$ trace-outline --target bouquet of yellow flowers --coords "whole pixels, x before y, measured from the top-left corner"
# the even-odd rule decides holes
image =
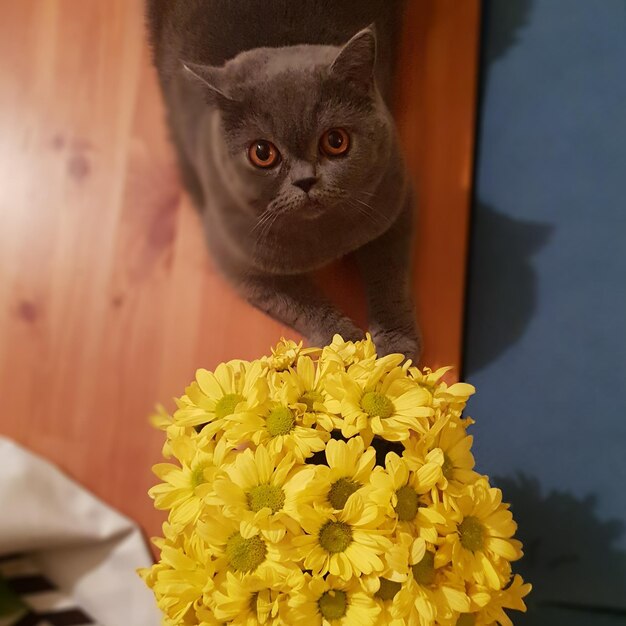
[[[236,360],[221,364],[212,372],[200,368],[171,416],[161,410],[153,422],[167,433],[163,453],[177,462],[157,464],[153,469],[162,482],[149,491],[157,508],[170,511],[161,538],[155,540],[161,554],[160,562],[139,573],[154,592],[166,626],[258,625],[279,626],[455,626],[512,625],[504,609],[526,610],[523,600],[531,586],[512,573],[511,562],[522,557],[521,543],[513,538],[517,527],[499,489],[491,487],[487,478],[475,472],[468,427],[474,422],[461,414],[474,388],[465,382],[448,385],[441,380],[448,368],[433,371],[415,368],[399,354],[378,358],[371,339],[346,343],[338,336],[324,349],[303,349],[301,344],[283,340],[267,356],[251,362]]]

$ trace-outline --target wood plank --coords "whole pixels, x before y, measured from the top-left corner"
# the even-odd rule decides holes
[[[287,330],[243,303],[216,273],[207,254],[197,216],[181,187],[163,123],[163,111],[144,39],[141,3],[136,0],[92,0],[88,3],[65,0],[0,0],[0,396],[2,400],[0,431],[46,457],[105,500],[140,523],[149,535],[159,533],[161,518],[144,494],[154,481],[149,468],[158,459],[161,440],[145,420],[154,403],[180,394],[198,366],[212,367],[226,358],[259,356]],[[416,272],[421,317],[427,341],[427,364],[459,363],[467,217],[472,150],[478,10],[478,0],[416,0],[411,3],[404,41],[397,112],[407,157],[420,189],[421,205]],[[354,306],[360,290],[349,284],[349,272],[338,280],[343,296]]]
[[[399,61],[400,72],[396,83],[395,114],[408,165],[416,184],[419,205],[416,238],[414,283],[418,302],[418,315],[425,338],[425,351],[421,363],[431,366],[454,365],[458,372],[461,363],[466,264],[473,164],[480,12],[480,0],[409,0]]]

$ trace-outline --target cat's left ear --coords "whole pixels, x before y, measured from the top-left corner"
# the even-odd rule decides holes
[[[217,104],[221,102],[232,102],[233,98],[228,93],[223,74],[223,69],[216,67],[186,62],[182,62],[183,71],[190,79],[195,81],[204,86],[207,91],[208,99]]]
[[[369,88],[372,84],[376,59],[376,38],[375,25],[371,25],[355,34],[343,47],[331,65],[330,70],[331,74],[363,87]]]

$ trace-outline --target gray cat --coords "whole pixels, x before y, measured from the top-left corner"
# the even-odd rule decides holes
[[[410,248],[413,208],[412,194],[387,102],[393,57],[394,30],[401,9],[399,0],[148,0],[148,24],[172,133],[186,185],[203,215],[208,245],[219,269],[251,304],[301,333],[314,345],[325,345],[336,332],[353,341],[364,333],[321,294],[310,279],[310,272],[346,255],[354,254],[366,286],[370,330],[380,354],[399,352],[418,359],[422,343],[416,324],[410,284]]]

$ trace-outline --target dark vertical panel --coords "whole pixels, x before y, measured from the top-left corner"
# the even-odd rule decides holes
[[[479,392],[471,405],[479,469],[498,478],[512,504],[528,554],[519,569],[535,584],[534,610],[515,624],[621,624],[626,614],[626,536],[623,529],[626,516],[626,393],[626,93],[626,3],[622,0],[493,0],[485,3],[482,98],[476,194],[472,233],[465,372]]]

